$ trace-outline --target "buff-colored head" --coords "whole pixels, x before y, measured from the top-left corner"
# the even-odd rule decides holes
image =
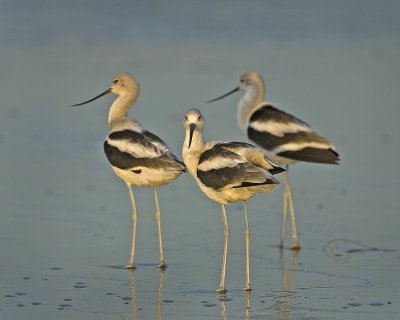
[[[260,76],[257,72],[251,71],[247,71],[249,72],[245,72],[240,76],[240,80],[239,89],[246,92],[250,87],[255,87],[260,88],[258,87],[264,88],[264,80],[261,75]]]
[[[137,94],[139,93],[140,87],[138,82],[134,77],[127,73],[121,73],[119,74],[118,74],[113,78],[111,88],[110,87],[111,92],[118,95],[122,95],[126,93],[130,93],[134,92]]]
[[[192,142],[193,134],[196,132],[201,133],[203,132],[204,124],[204,119],[201,113],[198,109],[194,108],[191,108],[186,114],[184,119],[183,124],[186,130],[188,131],[189,135],[188,148],[190,148]]]
[[[244,72],[240,77],[239,86],[238,86],[232,90],[225,94],[214,99],[207,101],[206,103],[214,102],[221,99],[226,97],[238,91],[243,91],[247,93],[251,91],[256,92],[256,94],[263,97],[265,90],[264,85],[264,81],[261,75],[260,76],[257,72],[251,71],[247,71],[249,72]]]
[[[140,90],[140,86],[138,82],[134,77],[127,73],[120,73],[115,76],[112,81],[111,87],[106,90],[100,94],[93,98],[81,103],[72,106],[78,106],[86,104],[91,102],[109,93],[113,93],[119,96],[123,95],[127,95],[130,99],[132,101],[136,100]]]

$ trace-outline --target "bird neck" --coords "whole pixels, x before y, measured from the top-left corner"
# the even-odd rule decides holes
[[[114,101],[111,106],[109,111],[108,120],[109,126],[112,127],[112,123],[119,118],[127,116],[127,113],[129,109],[137,99],[137,95],[127,94],[122,94],[124,95],[119,95]]]
[[[196,175],[196,170],[199,158],[203,150],[204,146],[204,142],[202,132],[196,129],[193,133],[191,144],[189,149],[189,144],[190,132],[187,128],[185,138],[182,150],[182,156],[183,160],[191,175],[195,177]]]
[[[264,101],[265,93],[265,89],[263,83],[259,83],[261,84],[254,85],[246,89],[245,93],[240,100],[237,111],[237,120],[239,127],[243,133],[246,133],[249,120],[251,116],[254,112],[257,107]]]
[[[202,149],[204,145],[204,141],[202,132],[200,130],[196,129],[194,131],[192,137],[190,148],[189,147],[190,131],[191,130],[187,129],[184,143],[184,148],[187,148],[189,151]]]

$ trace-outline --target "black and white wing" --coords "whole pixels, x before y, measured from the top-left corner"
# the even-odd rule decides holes
[[[275,184],[278,182],[266,171],[256,167],[244,158],[237,154],[221,147],[215,146],[214,147],[206,151],[200,156],[197,171],[197,177],[204,185],[218,191],[233,188],[247,187],[266,184]]]
[[[169,154],[171,158],[182,165],[185,169],[186,172],[186,167],[184,163],[175,156],[169,149],[166,143],[160,138],[156,135],[147,130],[143,130],[142,134],[155,145],[162,150],[163,150]]]
[[[270,159],[258,148],[251,144],[242,142],[222,142],[215,145],[215,147],[219,147],[228,150],[237,154],[244,158],[250,162],[254,165],[262,168],[266,170],[273,175],[286,171],[286,170]]]
[[[287,158],[298,161],[304,161],[322,163],[330,163],[335,164],[339,162],[339,156],[334,147],[328,140],[314,131],[304,122],[290,114],[280,110],[267,103],[259,108],[250,118],[247,132],[249,139],[277,156]]]
[[[138,172],[145,167],[151,169],[161,169],[175,171],[184,171],[184,166],[179,162],[175,161],[165,143],[155,135],[145,131],[146,133],[134,131],[129,129],[119,131],[111,132],[104,142],[104,150],[108,160],[114,166],[120,169]]]

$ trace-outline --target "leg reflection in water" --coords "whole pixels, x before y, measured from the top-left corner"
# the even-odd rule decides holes
[[[221,319],[223,320],[227,320],[229,319],[228,314],[228,310],[225,302],[229,302],[233,300],[229,298],[225,295],[221,295],[219,296],[221,315]],[[250,315],[250,311],[251,293],[249,292],[245,292],[244,298],[245,298],[244,318],[243,319],[245,320],[249,320],[251,319]]]
[[[136,278],[134,269],[129,270],[131,298],[131,308],[129,318],[122,318],[128,320],[136,320],[141,318],[137,313],[142,309],[138,307],[137,290]],[[162,311],[162,291],[163,285],[164,269],[159,269],[159,282],[158,287],[156,292],[155,309],[155,320],[163,320]]]
[[[282,271],[281,277],[282,289],[279,294],[275,299],[276,299],[273,309],[277,310],[280,320],[286,320],[292,318],[290,313],[295,305],[296,292],[294,290],[296,286],[295,283],[295,274],[297,270],[297,264],[299,253],[299,251],[291,251],[291,260],[289,268],[285,265],[284,252],[283,248],[278,251],[280,251],[280,258],[279,258],[281,273]]]
[[[162,294],[161,290],[163,287],[163,281],[164,271],[166,270],[160,269],[159,272],[160,272],[159,279],[159,286],[157,291],[156,300],[156,315],[155,319],[158,320],[162,320],[162,311],[161,307],[162,299]]]
[[[136,287],[136,283],[135,270],[133,269],[129,269],[129,273],[131,297],[131,303],[130,320],[136,320],[137,318],[137,306]]]

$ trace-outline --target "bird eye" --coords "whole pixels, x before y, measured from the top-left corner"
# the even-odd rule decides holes
[[[118,79],[114,79],[113,82],[113,84],[116,84],[120,81]]]
[[[185,116],[185,120],[188,120],[188,118],[186,114]]]
[[[197,120],[201,120],[202,116],[200,114],[197,119]]]
[[[244,79],[240,79],[240,83],[244,83]]]

